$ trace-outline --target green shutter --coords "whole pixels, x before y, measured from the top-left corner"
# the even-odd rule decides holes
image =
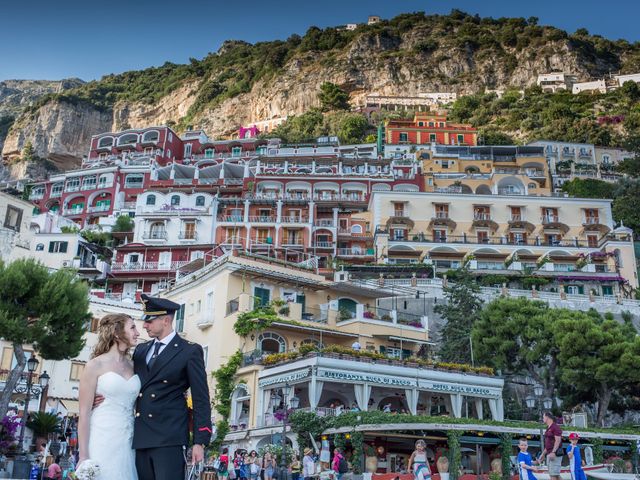
[[[68,242],[64,241],[65,242],[60,242],[59,253],[66,253],[67,251],[68,246]]]
[[[54,251],[54,243],[56,242],[49,242],[49,247],[48,251],[51,253],[55,252]]]
[[[381,345],[379,348],[379,352],[382,354],[386,354],[386,347]]]

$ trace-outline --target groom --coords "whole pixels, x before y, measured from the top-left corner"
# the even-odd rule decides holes
[[[190,388],[193,403],[193,444],[192,457],[194,464],[204,460],[204,447],[210,442],[212,431],[209,391],[205,371],[203,350],[200,345],[185,341],[173,329],[172,324],[174,316],[180,305],[166,299],[156,298],[143,294],[141,298],[144,305],[144,328],[152,340],[137,346],[133,354],[134,370],[141,380],[141,389],[136,406],[133,446],[136,451],[136,468],[140,480],[176,480],[184,478],[186,449],[189,443],[189,433],[188,415],[185,393]]]

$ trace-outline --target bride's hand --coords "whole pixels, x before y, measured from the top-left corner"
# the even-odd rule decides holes
[[[96,394],[94,398],[93,404],[92,408],[94,409],[96,408],[103,403],[105,397],[99,394]]]

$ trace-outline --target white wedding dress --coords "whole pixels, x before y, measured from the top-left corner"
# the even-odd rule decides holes
[[[135,452],[132,448],[134,417],[134,405],[141,387],[140,379],[136,374],[127,379],[115,372],[109,371],[99,376],[97,382],[96,393],[105,397],[103,403],[93,409],[90,420],[90,427],[88,453],[88,458],[99,464],[100,472],[98,480],[130,479],[138,480],[135,464]]]

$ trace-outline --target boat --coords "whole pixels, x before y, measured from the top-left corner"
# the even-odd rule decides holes
[[[584,473],[594,478],[613,479],[621,479],[620,474],[612,474],[611,472],[614,465],[608,464],[595,464],[597,465],[583,466]],[[538,480],[550,480],[550,476],[548,474],[548,469],[545,467],[539,467],[534,470],[534,474]],[[561,480],[571,480],[571,476],[569,467],[561,467]],[[613,475],[615,476],[593,477],[595,474]]]

